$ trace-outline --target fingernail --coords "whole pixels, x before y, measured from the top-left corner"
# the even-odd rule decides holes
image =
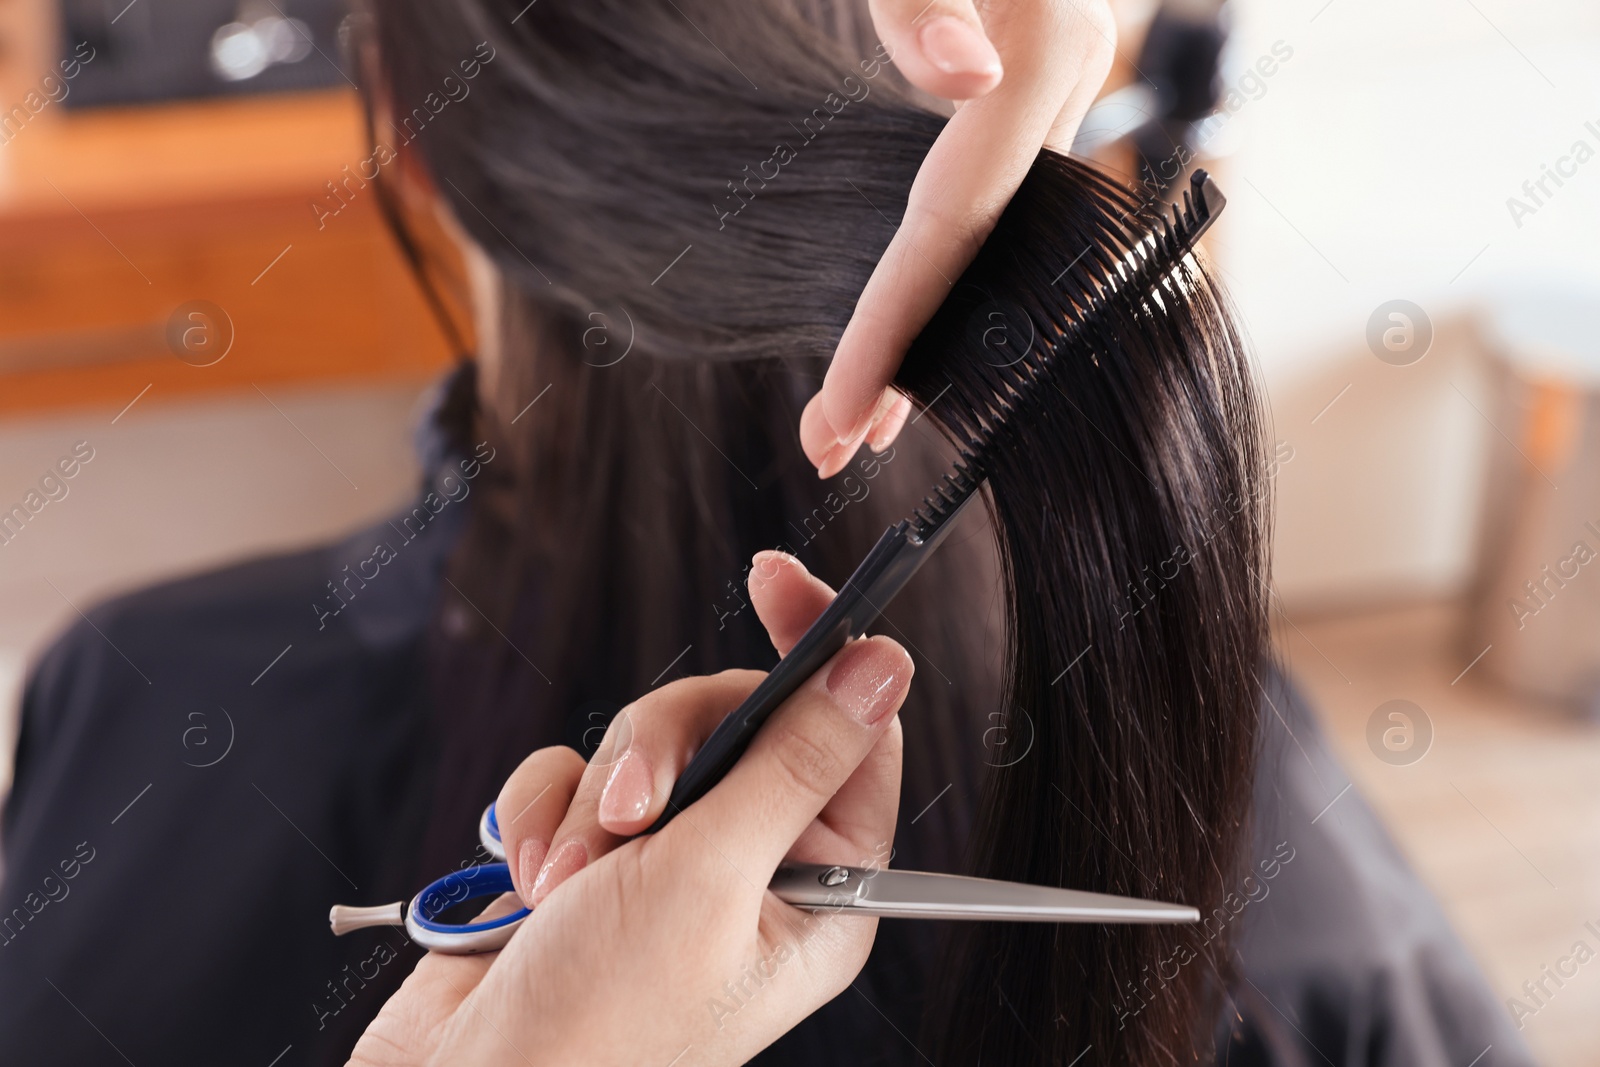
[[[799,568],[805,574],[805,568],[796,557],[778,550],[763,550],[754,554],[748,585],[753,589],[760,588],[775,577],[782,568],[791,566]]]
[[[867,444],[874,454],[881,454],[892,444],[904,426],[905,420],[910,410],[909,398],[897,397],[868,434]]]
[[[570,839],[556,847],[545,862],[534,883],[530,896],[529,906],[533,907],[544,900],[556,887],[583,868],[587,862],[587,849],[580,840]]]
[[[839,444],[846,444],[864,438],[874,424],[883,404],[884,397],[880,396],[879,401],[860,418],[849,434],[839,436]],[[889,391],[885,389],[885,396]]]
[[[654,784],[651,769],[645,757],[630,747],[613,766],[604,786],[598,807],[598,815],[602,824],[632,823],[644,818],[648,813],[654,789]]]
[[[863,439],[870,443],[880,430],[891,413],[898,398],[899,394],[891,388],[885,388],[881,396],[868,417],[863,435]]]
[[[897,707],[909,684],[914,668],[906,652],[892,641],[868,638],[854,641],[838,654],[825,682],[827,690],[844,710],[864,725],[874,725]]]
[[[847,465],[855,450],[855,446],[844,444],[838,444],[829,449],[818,466],[818,475],[819,479],[825,480],[835,476]]]
[[[523,890],[522,895],[524,902],[530,905],[533,898],[533,888],[536,883],[541,866],[548,851],[547,843],[534,838],[528,838],[523,841],[519,848],[518,857],[518,880]]]
[[[930,63],[944,73],[995,76],[1002,72],[1000,58],[992,45],[981,31],[968,22],[955,16],[947,15],[929,21],[919,31],[918,40],[921,51]]]
[[[859,448],[867,432],[871,427],[870,422],[861,434],[830,449],[825,455],[818,467],[819,479],[828,479],[839,473],[849,462]]]

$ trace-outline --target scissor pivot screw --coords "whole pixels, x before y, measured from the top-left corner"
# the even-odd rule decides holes
[[[839,865],[826,870],[819,875],[819,881],[823,886],[830,887],[839,886],[848,880],[850,876],[849,870]]]

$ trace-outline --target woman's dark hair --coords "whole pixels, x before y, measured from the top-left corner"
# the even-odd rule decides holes
[[[934,426],[965,442],[1016,384],[1021,357],[1050,347],[1150,224],[1143,204],[1084,165],[1044,153],[979,256],[914,346],[898,383],[923,411],[892,450],[820,483],[798,448],[795,426],[944,120],[912,103],[850,0],[505,0],[379,0],[368,21],[376,141],[419,156],[436,190],[498,270],[500,371],[461,431],[494,442],[500,456],[451,565],[432,645],[440,712],[432,821],[419,842],[415,877],[470,857],[477,814],[522,757],[542,744],[569,743],[588,753],[620,706],[671,677],[776,661],[742,589],[752,553],[781,546],[836,585],[889,523],[905,515],[955,454]],[[1226,970],[1225,938],[1211,912],[1234,886],[1248,816],[1258,662],[1264,651],[1264,480],[1254,396],[1243,349],[1212,282],[1192,259],[1172,270],[1148,299],[1120,301],[1091,343],[1062,349],[1029,430],[991,466],[988,513],[974,511],[879,624],[913,653],[919,677],[905,708],[906,780],[896,864],[1181,901],[1208,914],[1203,927],[971,925],[933,946],[921,924],[887,923],[856,989],[767,1053],[780,1061],[1175,1064],[1208,1057]],[[907,1039],[884,1047],[879,1012]]]
[[[959,443],[982,435],[1000,396],[1019,403],[1018,434],[987,459],[991,511],[1004,566],[1008,627],[1005,708],[1026,723],[1031,755],[987,775],[972,840],[970,868],[982,876],[1186,902],[1201,909],[1203,926],[976,925],[961,929],[939,1016],[946,1062],[1068,1063],[1092,1048],[1095,1062],[1147,1064],[1190,1061],[1207,1049],[1226,970],[1222,941],[1254,776],[1257,676],[1266,645],[1264,475],[1257,452],[1260,434],[1245,350],[1213,285],[1193,260],[1182,260],[1145,296],[1138,281],[1151,219],[1129,193],[1082,165],[1042,153],[978,256],[911,349],[897,383],[927,404]]]

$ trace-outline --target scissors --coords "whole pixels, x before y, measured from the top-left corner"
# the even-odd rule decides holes
[[[1009,439],[1012,408],[1006,407],[981,440],[974,440],[912,516],[889,527],[821,615],[747,698],[715,728],[675,782],[665,810],[648,832],[655,832],[722,780],[772,713],[849,641],[861,636],[951,532],[986,480],[988,450]],[[1177,905],[1070,890],[939,874],[789,863],[777,871],[768,889],[795,907],[891,917],[1051,922],[1178,923],[1199,921],[1196,909]],[[500,918],[464,924],[439,923],[443,912],[467,900],[511,891],[512,884],[492,804],[480,819],[480,841],[498,862],[460,869],[434,882],[410,901],[370,908],[334,907],[329,918],[335,934],[371,925],[405,925],[412,939],[432,951],[462,954],[500,949],[530,911],[525,908]],[[1106,289],[1079,317],[1088,323],[1128,284],[1142,292],[1157,288],[1163,269],[1190,250],[1227,202],[1205,171],[1198,170],[1174,215],[1146,234],[1144,267],[1108,280]],[[1062,343],[1087,344],[1081,328]]]
[[[1198,910],[1180,905],[1074,890],[943,874],[821,864],[787,863],[777,870],[768,887],[778,898],[800,909],[882,917],[1026,922],[1185,923],[1199,920]],[[499,918],[463,923],[439,922],[443,912],[471,900],[514,891],[493,803],[479,820],[479,841],[496,862],[464,867],[433,882],[409,901],[371,907],[333,906],[329,922],[335,936],[368,926],[404,926],[410,939],[425,949],[446,954],[472,954],[498,951],[532,912],[526,906]]]

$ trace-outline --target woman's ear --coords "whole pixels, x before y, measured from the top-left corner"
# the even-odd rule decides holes
[[[445,198],[434,198],[434,213],[441,229],[457,250],[464,273],[478,370],[479,398],[487,406],[498,393],[502,366],[501,312],[502,296],[500,272],[492,260],[461,226]]]

